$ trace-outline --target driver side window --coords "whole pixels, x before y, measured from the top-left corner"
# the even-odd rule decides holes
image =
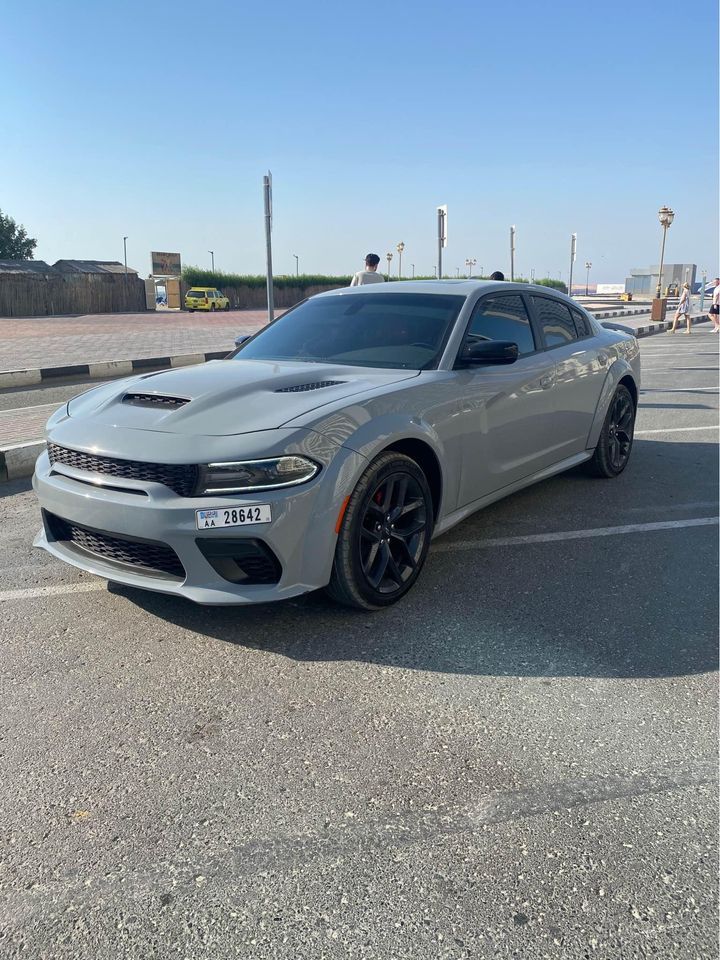
[[[475,307],[466,337],[466,343],[491,340],[509,341],[517,344],[519,356],[533,353],[536,349],[530,321],[523,300],[519,295],[503,295],[484,296]]]

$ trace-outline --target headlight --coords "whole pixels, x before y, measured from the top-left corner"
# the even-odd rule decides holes
[[[211,463],[200,467],[198,486],[199,495],[240,493],[293,486],[307,482],[319,472],[319,465],[310,460],[300,456],[284,456],[274,459],[234,462]]]

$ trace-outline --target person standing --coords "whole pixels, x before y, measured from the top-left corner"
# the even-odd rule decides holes
[[[365,259],[365,269],[357,272],[353,276],[350,286],[354,286],[375,283],[384,282],[384,278],[382,274],[377,272],[380,258],[377,254],[369,253]]]
[[[691,302],[689,285],[686,281],[682,287],[681,295],[675,315],[673,320],[673,324],[669,332],[674,333],[680,320],[684,318],[687,324],[687,334],[691,334]]]
[[[709,316],[713,324],[713,332],[717,334],[720,330],[720,278],[715,277],[712,298],[712,302],[709,311]]]

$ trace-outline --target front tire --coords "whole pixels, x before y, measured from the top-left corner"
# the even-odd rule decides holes
[[[614,478],[623,472],[629,460],[633,442],[636,411],[634,402],[629,390],[621,383],[617,388],[609,407],[593,457],[588,464],[589,470],[593,475],[604,478]]]
[[[390,451],[377,457],[363,474],[351,496],[343,518],[336,546],[332,575],[327,590],[331,597],[344,605],[364,610],[377,610],[395,603],[411,589],[420,574],[428,552],[434,521],[432,497],[426,477],[416,462],[404,455]]]

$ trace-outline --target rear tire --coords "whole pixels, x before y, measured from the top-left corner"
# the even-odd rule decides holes
[[[634,402],[629,390],[621,383],[617,388],[609,407],[593,457],[588,464],[589,471],[592,475],[603,478],[613,478],[619,476],[627,466],[632,448],[636,411]]]
[[[363,610],[377,610],[395,603],[410,590],[419,576],[428,552],[434,521],[432,497],[426,477],[417,463],[407,456],[391,451],[378,456],[364,472],[351,496],[343,518],[337,542],[331,579],[326,590],[333,599],[344,605]]]

